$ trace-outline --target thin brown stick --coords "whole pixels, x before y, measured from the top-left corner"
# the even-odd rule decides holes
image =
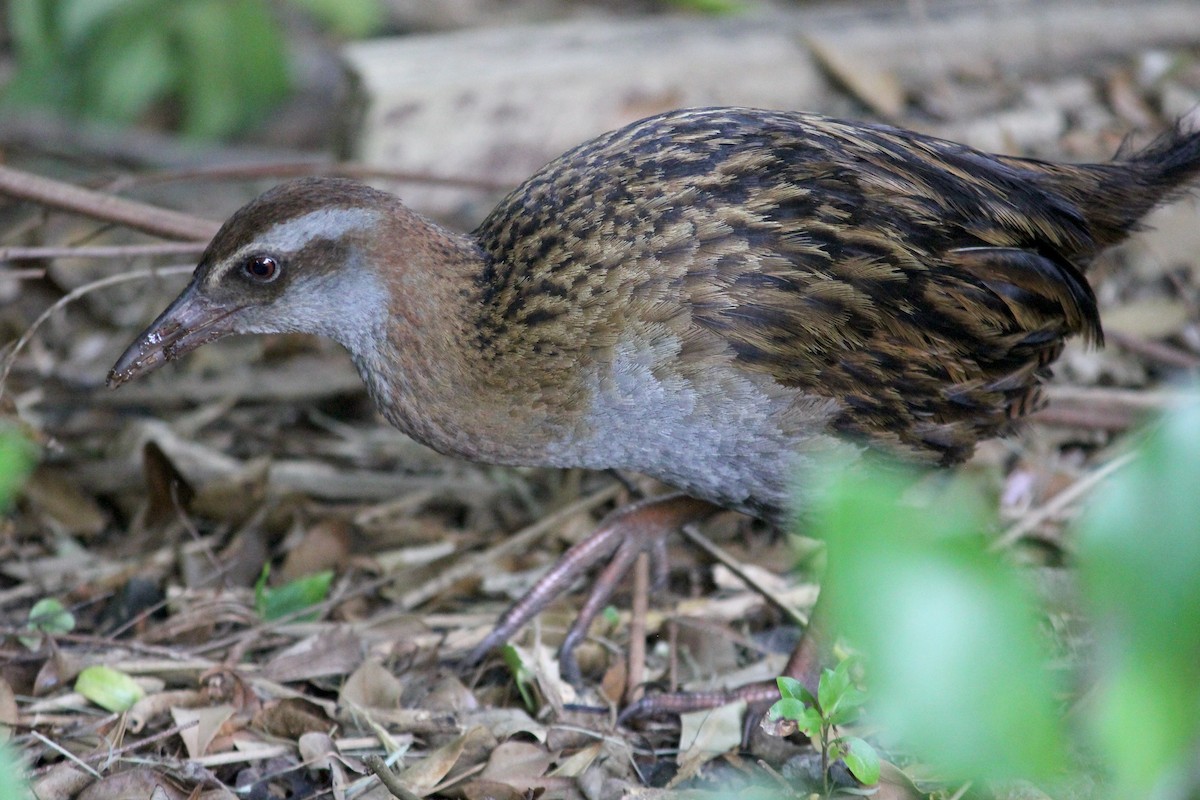
[[[1200,400],[1200,395],[1196,391],[1171,389],[1150,390],[1092,386],[1078,386],[1063,385],[1046,387],[1045,392],[1051,404],[1069,402],[1097,406],[1103,405],[1118,408],[1157,410],[1172,408]]]
[[[1172,367],[1195,370],[1200,368],[1200,357],[1167,343],[1143,338],[1115,331],[1106,331],[1106,339],[1113,344],[1133,353]]]
[[[117,259],[125,259],[146,256],[171,256],[201,253],[206,245],[200,241],[195,242],[171,242],[147,244],[103,246],[17,247],[8,247],[0,248],[0,262],[65,258]]]
[[[3,278],[11,280],[39,280],[45,278],[46,274],[46,270],[42,269],[8,269],[0,273]]]
[[[379,779],[391,794],[400,800],[420,800],[420,796],[414,793],[401,783],[398,777],[387,765],[382,757],[372,754],[361,757],[363,762]]]
[[[129,176],[113,181],[109,186],[110,190],[125,189],[132,186],[192,180],[249,180],[265,178],[283,178],[332,175],[362,179],[376,178],[393,181],[492,192],[510,189],[524,178],[511,181],[496,179],[441,175],[418,171],[389,169],[358,163],[333,163],[313,161],[309,162],[281,162],[246,165],[219,166],[160,171]]]
[[[1124,453],[1095,470],[1083,476],[1041,506],[1032,510],[1008,529],[989,546],[990,551],[996,551],[1009,546],[1043,522],[1061,512],[1076,500],[1132,461],[1136,454],[1132,453]]]
[[[60,210],[69,211],[167,238],[187,240],[209,240],[217,231],[220,224],[204,218],[152,205],[82,188],[75,185],[0,165],[0,193]]]
[[[634,569],[633,601],[629,631],[628,662],[625,700],[627,704],[634,703],[642,697],[645,674],[645,654],[646,620],[649,606],[650,562],[649,553],[643,552],[638,555]]]
[[[497,560],[512,552],[518,552],[526,549],[535,541],[573,515],[589,510],[610,500],[616,495],[620,487],[614,483],[541,519],[537,522],[512,535],[493,547],[471,558],[464,559],[454,566],[442,572],[435,578],[401,595],[395,604],[402,609],[411,609],[442,592],[459,581],[494,569]]]
[[[756,581],[745,569],[740,562],[701,533],[693,523],[682,526],[681,531],[685,538],[716,560],[723,564],[746,585],[763,596],[771,604],[781,611],[797,624],[803,627],[808,623],[807,618],[772,590]]]

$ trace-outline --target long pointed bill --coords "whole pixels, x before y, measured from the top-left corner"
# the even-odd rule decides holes
[[[232,333],[231,317],[240,307],[229,307],[213,302],[202,295],[193,281],[183,292],[128,348],[118,360],[108,375],[107,383],[110,388],[114,388],[132,379],[155,370],[168,361],[179,357],[205,344]]]

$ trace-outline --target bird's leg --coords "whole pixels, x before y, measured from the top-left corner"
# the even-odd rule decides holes
[[[740,700],[746,701],[755,719],[780,697],[777,683],[773,680],[753,683],[732,689],[697,692],[681,692],[646,696],[624,709],[619,716],[619,722],[654,716],[675,715],[712,708]],[[815,697],[822,668],[830,661],[831,640],[828,635],[823,604],[819,599],[813,610],[803,637],[784,667],[783,675],[799,680]]]
[[[562,675],[576,684],[580,677],[573,651],[582,641],[591,624],[623,576],[629,571],[640,552],[647,551],[658,561],[665,561],[665,537],[685,524],[703,520],[722,509],[679,493],[640,501],[611,512],[587,538],[571,547],[560,559],[527,593],[505,612],[494,628],[470,653],[467,663],[477,663],[490,651],[506,641],[521,627],[567,589],[577,577],[605,558],[611,556],[610,562],[595,581],[591,592],[560,648],[559,658]],[[658,577],[666,574],[661,562]]]

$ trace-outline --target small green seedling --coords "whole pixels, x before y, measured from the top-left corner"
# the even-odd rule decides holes
[[[820,677],[816,697],[797,680],[787,677],[780,677],[776,680],[782,697],[768,710],[768,721],[788,720],[795,723],[796,727],[810,738],[822,755],[822,771],[826,794],[830,792],[829,765],[841,758],[854,777],[866,786],[877,784],[880,776],[880,759],[873,747],[861,738],[838,735],[837,727],[854,721],[867,696],[853,684],[850,674],[851,660],[842,661],[835,669],[826,669]]]
[[[287,616],[324,601],[328,595],[334,572],[327,570],[319,572],[289,582],[281,586],[275,587],[268,586],[269,564],[265,566],[255,587],[256,609],[262,619],[268,621]],[[316,613],[297,617],[298,622],[315,619]]]
[[[501,650],[501,655],[513,678],[518,691],[527,710],[531,712],[535,711],[535,702],[529,690],[534,681],[534,671],[525,663],[520,650],[510,644],[505,644]]]
[[[18,637],[22,644],[30,650],[37,650],[41,645],[44,637],[71,632],[75,626],[75,619],[72,613],[56,598],[44,598],[36,603],[30,610],[25,627],[31,633]]]

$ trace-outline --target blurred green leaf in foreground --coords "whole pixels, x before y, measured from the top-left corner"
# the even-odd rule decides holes
[[[1198,757],[1200,742],[1200,404],[1169,415],[1145,440],[1135,461],[1092,497],[1079,533],[1078,559],[1085,596],[1094,617],[1098,641],[1097,688],[1090,700],[1090,730],[1103,758],[1114,772],[1114,797],[1179,797],[1200,787],[1183,785]]]
[[[964,477],[941,479],[878,463],[830,469],[835,477],[815,512],[815,532],[827,541],[829,568],[825,584],[835,629],[865,655],[869,688],[868,710],[888,741],[920,758],[949,779],[1025,779],[1052,782],[1079,768],[1068,753],[1090,752],[1107,774],[1099,776],[1110,797],[1183,798],[1198,789],[1188,771],[1200,749],[1200,466],[1200,405],[1174,412],[1147,435],[1135,460],[1090,497],[1077,540],[1077,561],[1085,592],[1085,609],[1099,640],[1094,664],[1081,665],[1077,680],[1089,689],[1082,727],[1065,725],[1064,687],[1055,684],[1039,632],[1035,596],[1017,567],[989,549],[985,531],[995,526],[981,491]]]
[[[0,424],[0,512],[6,512],[36,461],[36,448],[14,428]],[[25,800],[32,797],[22,777],[23,769],[5,743],[9,730],[0,724],[0,800]]]

